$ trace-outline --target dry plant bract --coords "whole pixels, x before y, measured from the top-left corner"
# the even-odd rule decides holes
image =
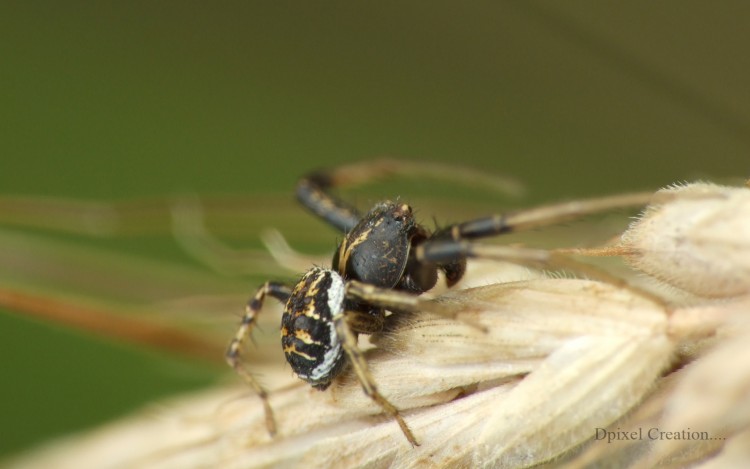
[[[269,438],[260,401],[239,385],[217,389],[173,401],[156,412],[151,410],[85,435],[73,437],[12,462],[13,467],[104,468],[135,467],[183,468],[196,467],[527,467],[537,465],[580,467],[679,467],[690,462],[709,467],[725,467],[748,459],[750,357],[745,351],[750,332],[746,318],[750,286],[747,248],[750,219],[750,190],[701,184],[670,188],[656,194],[653,203],[623,237],[622,245],[598,251],[623,256],[631,266],[696,295],[688,304],[668,305],[636,290],[594,281],[564,278],[536,278],[448,292],[432,301],[456,315],[455,320],[425,312],[399,316],[388,330],[371,338],[375,347],[365,352],[379,390],[398,408],[422,445],[413,448],[405,441],[397,424],[364,394],[351,372],[336,379],[330,392],[321,393],[285,376],[272,380],[272,372],[264,373],[278,424],[278,435]],[[652,430],[705,435],[709,438],[650,438]],[[608,437],[638,430],[645,436],[637,440]]]
[[[667,283],[697,295],[712,298],[730,298],[750,293],[750,189],[743,187],[728,187],[705,183],[670,186],[656,193],[652,203],[644,213],[628,230],[622,238],[622,246],[627,262],[635,268]]]

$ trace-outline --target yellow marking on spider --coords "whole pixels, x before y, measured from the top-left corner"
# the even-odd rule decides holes
[[[298,329],[298,330],[295,331],[295,337],[301,341],[306,344],[311,344],[322,345],[322,342],[314,340],[311,336],[308,331]]]
[[[341,245],[339,253],[339,264],[338,268],[339,272],[345,272],[345,268],[347,264],[352,251],[355,247],[364,242],[368,237],[372,231],[372,227],[364,231],[352,241],[348,243],[348,238],[345,238]],[[379,222],[374,226],[377,226],[383,220],[379,220]]]
[[[325,275],[319,273],[315,278],[310,284],[307,291],[306,296],[313,299],[307,304],[304,310],[296,312],[295,316],[303,315],[317,320],[320,319],[320,315],[316,311],[316,304],[314,300],[317,296],[319,292],[319,285]]]
[[[314,304],[311,304],[312,308],[307,308],[310,310],[306,310],[302,313],[306,316],[311,318],[315,320],[319,320],[320,319],[320,315],[316,312],[315,313]]]
[[[292,353],[300,356],[307,360],[312,361],[313,361],[317,360],[313,357],[303,352],[298,351],[293,343],[292,345],[285,347],[284,348],[284,353],[287,354]]]

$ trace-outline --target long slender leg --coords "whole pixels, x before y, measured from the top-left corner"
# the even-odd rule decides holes
[[[416,256],[420,261],[435,263],[447,262],[456,258],[479,258],[500,260],[534,267],[571,268],[578,271],[585,270],[587,265],[578,263],[567,257],[549,250],[480,244],[467,241],[436,241],[426,243],[417,247]],[[601,275],[607,275],[606,281],[615,282],[609,274],[601,273]],[[600,272],[593,272],[587,271],[583,273],[599,276]]]
[[[480,185],[509,195],[520,195],[523,191],[522,185],[509,178],[497,175],[489,175],[485,172],[460,166],[436,163],[419,163],[383,158],[315,172],[301,179],[298,183],[296,192],[298,200],[314,213],[335,227],[344,232],[350,231],[361,218],[361,214],[351,205],[331,194],[329,189],[361,184],[382,179],[396,175],[420,176],[450,180],[475,186]]]
[[[329,193],[328,189],[336,184],[335,180],[328,173],[318,172],[307,176],[298,181],[296,189],[296,196],[299,201],[315,214],[342,232],[347,232],[353,229],[361,218],[361,214],[353,205],[349,204]]]
[[[227,348],[225,356],[227,362],[250,386],[263,402],[267,429],[272,436],[276,433],[276,426],[272,410],[268,401],[268,395],[266,391],[253,377],[241,362],[241,354],[244,343],[252,331],[256,318],[262,307],[266,296],[271,296],[282,302],[286,302],[291,294],[291,289],[287,286],[274,282],[265,282],[258,290],[254,296],[248,303],[237,332]]]
[[[380,394],[371,376],[365,359],[357,345],[357,337],[347,324],[345,313],[343,311],[333,317],[334,323],[338,337],[342,342],[343,348],[349,359],[355,373],[366,395],[379,405],[384,411],[396,420],[403,433],[412,446],[419,446],[418,442],[395,406],[394,406]]]
[[[592,199],[576,200],[481,218],[448,226],[435,232],[431,238],[418,247],[416,259],[435,262],[445,273],[448,286],[452,286],[464,276],[466,256],[455,246],[451,247],[450,241],[455,243],[469,239],[473,239],[526,230],[556,224],[613,209],[646,205],[653,196],[649,191],[640,193],[630,193]],[[453,257],[438,252],[446,250],[453,253]]]
[[[549,250],[480,244],[467,241],[435,241],[426,243],[417,247],[416,252],[416,258],[424,262],[441,263],[458,258],[480,258],[500,260],[535,267],[565,269],[582,274],[590,278],[605,282],[621,288],[626,288],[656,303],[666,307],[665,301],[652,293],[633,286],[625,280],[611,274],[592,265],[576,261],[562,253]]]
[[[653,196],[653,192],[638,192],[590,199],[576,200],[487,217],[456,224],[444,228],[435,233],[434,238],[438,240],[450,239],[456,241],[464,239],[473,239],[526,230],[557,224],[614,209],[647,205]]]
[[[347,284],[347,297],[354,298],[373,305],[387,309],[401,311],[417,311],[424,310],[438,312],[439,306],[431,301],[430,295],[417,295],[389,289],[379,288],[366,283],[350,280]]]
[[[388,289],[379,288],[372,285],[351,280],[347,284],[347,297],[359,300],[367,304],[398,312],[410,312],[423,311],[449,318],[455,319],[459,312],[451,304],[434,301],[430,295],[426,294],[419,295]],[[482,331],[486,331],[486,327],[465,317],[459,320]]]

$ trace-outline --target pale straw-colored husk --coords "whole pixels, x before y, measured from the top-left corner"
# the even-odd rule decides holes
[[[750,368],[748,313],[746,247],[749,219],[739,206],[749,190],[702,185],[695,188],[674,188],[658,193],[655,203],[624,237],[630,264],[697,295],[692,302],[675,306],[659,302],[635,289],[594,281],[564,278],[534,278],[447,292],[434,300],[442,311],[453,311],[455,319],[426,312],[393,318],[391,331],[371,337],[376,347],[365,353],[374,379],[383,395],[399,409],[421,446],[411,447],[396,423],[365,395],[353,374],[345,373],[324,393],[289,378],[272,379],[273,372],[263,369],[279,431],[273,439],[267,434],[261,402],[240,385],[232,385],[177,399],[156,411],[151,408],[121,422],[47,446],[12,462],[13,467],[101,468],[294,467],[527,467],[536,465],[580,467],[681,467],[687,463],[707,467],[734,467],[749,460]],[[705,432],[707,439],[650,438],[650,429],[666,432]],[[643,433],[640,439],[610,439],[607,434],[627,431]],[[662,231],[673,241],[640,239],[658,237],[660,217],[669,221]],[[688,210],[683,227],[672,203]],[[687,268],[697,275],[708,275],[703,280],[687,279]],[[678,259],[693,260],[703,266],[701,270]],[[700,206],[716,214],[695,215]]]
[[[706,183],[695,183],[668,187],[657,192],[652,203],[639,219],[631,225],[622,238],[622,248],[626,251],[625,258],[633,267],[669,284],[699,296],[714,298],[730,298],[750,293],[750,189],[746,187],[729,187]]]

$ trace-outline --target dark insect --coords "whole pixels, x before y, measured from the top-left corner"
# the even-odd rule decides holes
[[[443,272],[450,287],[464,276],[467,258],[482,256],[481,246],[469,240],[555,223],[612,208],[642,203],[642,198],[614,197],[566,203],[488,217],[451,225],[433,232],[416,222],[410,205],[388,201],[378,203],[364,215],[329,192],[331,188],[389,173],[387,164],[375,162],[309,174],[298,182],[296,194],[300,202],[345,235],[334,255],[331,269],[316,267],[309,270],[293,288],[271,281],[262,285],[248,304],[240,326],[226,353],[227,361],[250,385],[263,400],[269,432],[274,435],[276,428],[266,392],[242,365],[240,357],[243,342],[249,334],[267,295],[285,303],[281,327],[281,340],[285,356],[297,376],[319,390],[325,390],[348,363],[352,367],[366,394],[396,420],[411,445],[419,444],[396,408],[379,392],[368,371],[367,363],[357,346],[358,333],[370,334],[381,331],[386,320],[386,310],[397,313],[429,308],[426,301],[418,296],[436,285],[439,270]]]

